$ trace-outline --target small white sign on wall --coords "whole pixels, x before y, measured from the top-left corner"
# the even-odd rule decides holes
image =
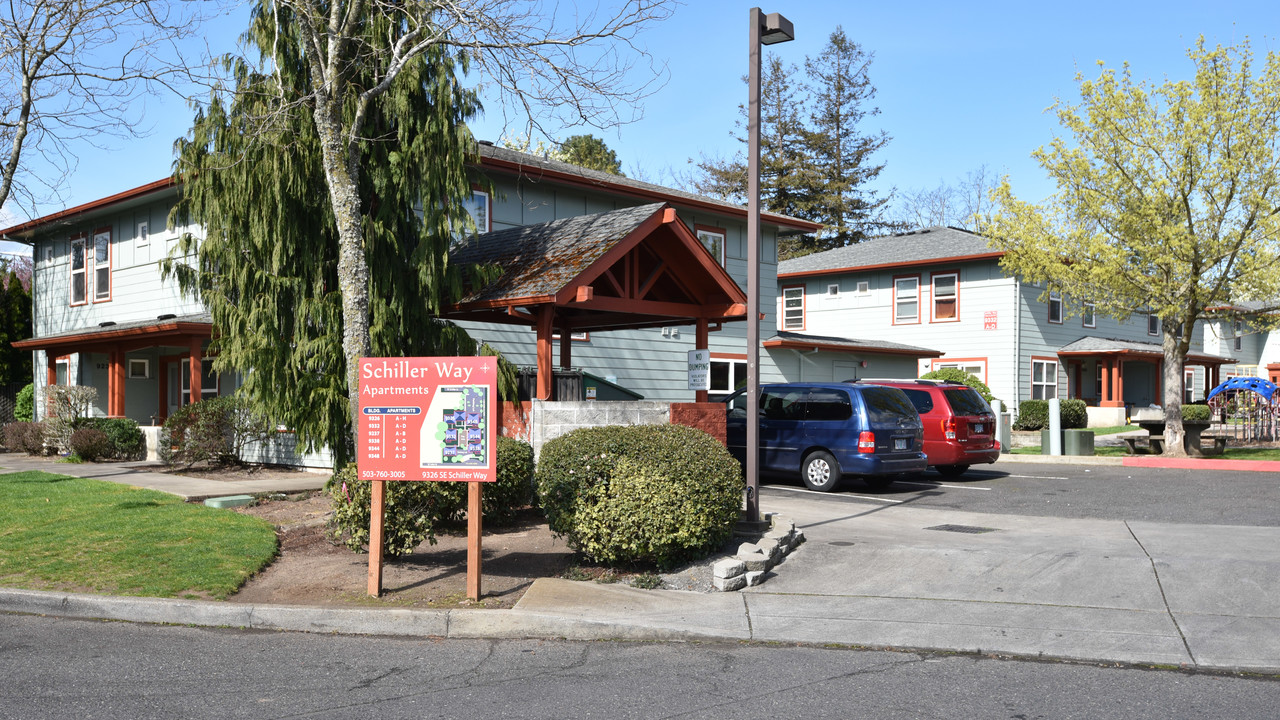
[[[688,390],[703,391],[710,389],[710,351],[706,349],[688,351]]]

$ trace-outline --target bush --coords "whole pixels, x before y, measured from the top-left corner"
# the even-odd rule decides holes
[[[1202,423],[1211,421],[1212,414],[1208,405],[1196,404],[1192,405],[1182,405],[1182,417],[1184,422],[1193,422]]]
[[[1018,416],[1013,429],[1020,430],[1037,430],[1048,427],[1048,400],[1023,400],[1019,407]]]
[[[538,497],[553,532],[565,537],[569,545],[602,564],[651,563],[663,569],[716,550],[728,539],[741,509],[743,486],[739,464],[718,441],[701,431],[677,424],[583,428],[552,440],[543,446],[536,473]]]
[[[4,444],[10,451],[19,452],[24,452],[29,455],[43,455],[45,451],[45,439],[44,428],[41,423],[27,422],[15,422],[6,424],[3,428]]]
[[[247,402],[237,396],[232,395],[208,399],[182,407],[165,421],[161,432],[160,447],[161,460],[167,464],[184,464],[188,466],[203,461],[215,464],[240,463],[243,450],[252,443],[268,441],[275,433],[263,416],[249,408]]]
[[[80,418],[72,424],[76,429],[91,428],[104,432],[111,442],[112,450],[106,457],[124,460],[141,459],[145,457],[146,449],[145,437],[135,421],[125,418],[96,418]]]
[[[44,436],[46,444],[53,447],[55,451],[65,453],[70,452],[70,437],[75,428],[76,421],[89,415],[93,403],[97,397],[97,389],[91,386],[61,385],[45,386],[43,391],[49,410],[49,416],[44,422]]]
[[[991,403],[994,397],[988,386],[974,375],[957,368],[942,368],[920,375],[921,379],[930,379],[955,382],[963,384],[976,390],[987,402]]]
[[[1061,428],[1066,429],[1087,428],[1088,422],[1087,404],[1081,399],[1072,398],[1062,400],[1060,404],[1060,412]]]
[[[83,460],[92,462],[111,455],[114,449],[112,442],[106,433],[95,428],[83,427],[73,431],[69,440],[70,449],[73,455],[77,456]]]
[[[427,482],[406,481],[385,483],[383,552],[389,557],[407,554],[424,541],[434,544],[436,528],[446,522],[464,517],[467,509],[467,488],[465,482]],[[486,523],[503,524],[513,520],[518,510],[529,505],[533,497],[533,450],[529,444],[512,438],[499,437],[496,460],[496,480],[482,487],[482,513]],[[368,547],[372,483],[357,479],[354,463],[336,473],[326,485],[326,490],[333,501],[335,512],[330,524],[330,536],[353,550],[361,551]]]
[[[28,383],[16,394],[14,415],[16,420],[20,422],[32,422],[34,419],[34,384]]]

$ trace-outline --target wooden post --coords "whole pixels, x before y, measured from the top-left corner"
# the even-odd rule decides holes
[[[382,586],[383,552],[384,529],[385,481],[379,480],[372,480],[372,485],[369,551],[368,594],[373,597],[380,597]]]
[[[468,482],[468,537],[467,560],[467,596],[470,600],[478,601],[482,595],[481,578],[482,538],[482,482]]]
[[[551,400],[554,383],[554,371],[552,357],[552,333],[554,313],[554,308],[550,305],[545,305],[538,309],[536,329],[537,339],[536,364],[536,398],[540,400]]]
[[[708,320],[704,317],[697,318],[695,329],[695,349],[709,349],[709,325]],[[700,403],[708,401],[708,391],[698,389],[695,393],[695,401]]]

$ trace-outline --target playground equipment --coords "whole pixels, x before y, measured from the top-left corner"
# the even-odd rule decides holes
[[[1274,383],[1259,377],[1233,377],[1222,383],[1208,393],[1207,401],[1216,423],[1213,428],[1214,434],[1228,435],[1240,441],[1273,441],[1277,439],[1277,426],[1280,422],[1280,396]]]

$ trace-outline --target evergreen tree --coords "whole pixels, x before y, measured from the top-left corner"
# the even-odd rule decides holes
[[[0,383],[22,383],[31,382],[33,377],[33,355],[31,351],[14,349],[11,343],[17,340],[27,339],[33,337],[32,310],[32,300],[29,288],[25,286],[16,271],[10,268],[4,282],[3,294],[0,298]]]
[[[177,225],[203,225],[205,238],[185,237],[164,267],[188,292],[197,292],[214,317],[216,370],[240,372],[250,401],[274,421],[289,426],[308,449],[328,444],[339,467],[353,456],[347,356],[344,352],[345,315],[339,279],[340,240],[333,207],[328,196],[320,142],[308,100],[313,92],[299,42],[278,42],[277,29],[288,39],[297,27],[288,7],[260,3],[247,36],[277,71],[261,73],[239,58],[232,63],[236,85],[229,97],[214,95],[206,109],[198,111],[189,137],[177,143],[182,196],[172,218]],[[466,63],[441,45],[411,58],[391,87],[367,106],[358,147],[362,253],[368,268],[368,333],[373,356],[474,354],[474,344],[462,330],[434,318],[445,301],[461,290],[462,274],[445,262],[450,237],[467,215],[460,202],[472,194],[464,163],[476,150],[464,121],[479,109],[474,94],[460,87],[454,70]],[[384,17],[362,17],[361,41],[374,49],[395,39]],[[366,68],[349,80],[364,87],[377,80]]]
[[[805,82],[797,82],[798,68],[770,55],[761,75],[761,205],[764,210],[820,222],[828,227],[818,235],[780,238],[779,257],[783,259],[857,242],[882,231],[897,228],[880,215],[887,201],[864,187],[883,170],[884,164],[872,164],[871,156],[891,140],[884,131],[862,136],[860,126],[867,116],[878,115],[878,109],[868,106],[876,94],[866,71],[872,58],[837,28],[819,57],[805,59]],[[698,192],[745,205],[748,184],[746,158],[740,154],[731,160],[704,159],[697,165],[700,175],[692,183]],[[813,107],[807,118],[801,113],[804,107]],[[745,121],[739,121],[739,129],[745,129]],[[746,143],[745,134],[737,139]]]
[[[588,134],[571,136],[562,143],[559,150],[556,154],[556,159],[579,166],[620,176],[625,176],[621,169],[621,164],[615,152],[606,145],[603,140]]]

